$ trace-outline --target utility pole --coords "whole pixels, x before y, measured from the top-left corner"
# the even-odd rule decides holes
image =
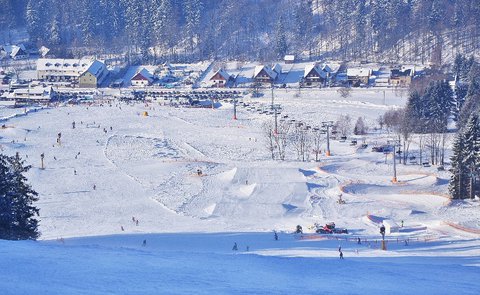
[[[327,140],[327,147],[326,156],[330,156],[331,155],[330,148],[330,128],[333,127],[333,121],[325,121],[327,122],[322,122],[322,127],[325,128],[326,128]]]
[[[235,94],[234,96],[233,102],[234,104],[234,111],[233,120],[237,120],[237,98]]]
[[[393,140],[388,142],[393,146],[393,153],[392,151],[393,157],[393,174],[392,183],[396,183],[398,182],[397,178],[396,167],[396,161],[395,157],[396,153],[396,147],[397,145],[400,146],[400,144],[399,140]]]
[[[273,84],[272,82],[271,89],[271,108],[273,111],[274,107],[274,89]]]

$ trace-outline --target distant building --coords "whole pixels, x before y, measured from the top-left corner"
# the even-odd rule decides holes
[[[309,86],[315,84],[319,84],[319,85],[323,84],[326,80],[327,76],[327,73],[320,68],[318,64],[314,63],[315,64],[310,64],[305,67],[304,72],[303,80],[305,84]]]
[[[37,59],[37,76],[38,80],[49,82],[62,82],[79,83],[79,87],[98,87],[105,77],[107,76],[108,72],[104,63],[98,60],[86,59]],[[81,85],[80,84],[80,77],[82,77]]]
[[[210,80],[213,84],[214,87],[225,87],[229,80],[230,81],[231,79],[231,75],[226,72],[225,70],[221,69],[220,68],[210,79]]]
[[[367,85],[369,84],[369,80],[372,74],[372,69],[366,68],[351,68],[347,69],[347,80],[350,86],[357,87],[363,84]]]
[[[51,86],[46,87],[32,87],[15,89],[11,94],[11,98],[15,100],[16,105],[24,103],[46,103],[51,101],[54,96],[54,92]]]
[[[285,64],[291,64],[295,63],[295,56],[293,55],[285,55],[284,60]]]
[[[262,66],[256,66],[254,72],[253,78],[255,82],[264,83],[274,83],[277,78],[279,74],[279,72],[275,71],[269,67],[264,65]],[[277,64],[278,65],[277,70],[278,70],[279,65]],[[281,68],[280,66],[280,70],[281,72]]]
[[[82,73],[79,77],[79,87],[84,88],[94,88],[99,87],[104,80],[108,74],[108,71],[104,63],[97,60],[94,60],[87,69],[87,70]]]
[[[414,70],[410,69],[400,70],[402,69],[393,69],[391,70],[390,79],[390,83],[392,86],[399,87],[407,87],[411,84],[412,80],[412,78],[414,75]]]
[[[5,57],[9,57],[15,60],[19,60],[28,58],[28,53],[24,45],[22,44],[18,44],[20,45],[2,45],[0,48],[0,55],[4,56]]]
[[[134,86],[141,87],[148,86],[152,84],[154,79],[152,74],[147,70],[144,68],[143,68],[135,74],[131,80],[131,85]]]

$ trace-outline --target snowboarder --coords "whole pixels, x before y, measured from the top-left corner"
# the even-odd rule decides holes
[[[237,251],[238,249],[237,243],[235,242],[233,247],[232,250],[233,251]]]
[[[297,225],[295,233],[299,234],[303,234],[303,229],[301,225]]]
[[[340,257],[340,259],[344,259],[343,254],[343,253],[341,250],[339,255]]]
[[[274,231],[274,238],[277,242],[278,238],[278,233],[277,235],[276,231]]]
[[[144,239],[142,245],[144,248],[146,245],[146,239]]]

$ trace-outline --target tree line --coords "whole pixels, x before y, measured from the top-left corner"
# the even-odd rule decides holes
[[[0,0],[0,27],[5,28],[27,27],[32,43],[46,45],[59,55],[78,55],[86,53],[128,53],[143,60],[156,62],[165,59],[257,59],[266,61],[276,59],[287,53],[301,54],[316,58],[330,56],[346,60],[397,61],[432,61],[440,63],[445,54],[442,44],[452,44],[453,53],[479,53],[480,0],[294,0],[263,1],[247,0],[146,0],[141,1],[125,0]]]

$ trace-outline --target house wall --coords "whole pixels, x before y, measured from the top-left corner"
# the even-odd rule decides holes
[[[141,86],[139,87],[147,86],[149,85],[149,81],[148,80],[138,79],[136,80],[131,80],[131,85],[134,86]]]
[[[96,88],[97,86],[97,77],[90,73],[90,72],[86,72],[80,76],[79,79],[79,87],[82,88]]]

